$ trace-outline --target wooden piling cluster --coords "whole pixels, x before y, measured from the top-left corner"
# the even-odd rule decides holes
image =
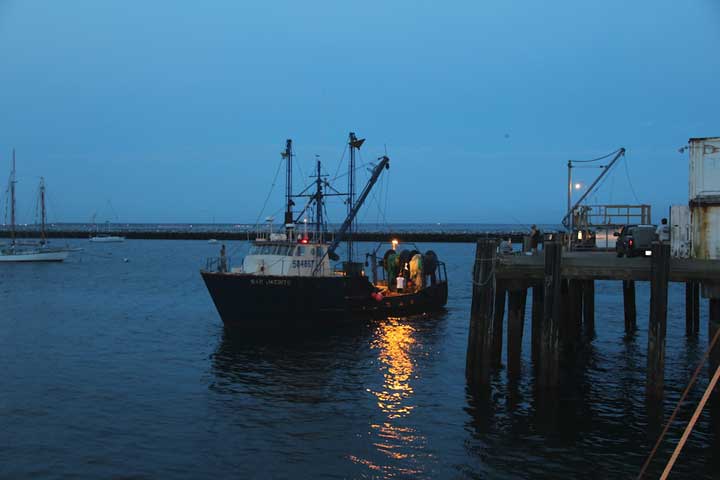
[[[684,282],[686,286],[686,335],[697,335],[699,330],[701,282],[705,294],[710,297],[709,330],[711,338],[720,327],[720,293],[720,261],[678,259],[670,258],[670,245],[654,242],[650,258],[621,259],[607,253],[582,252],[565,253],[560,241],[546,240],[543,251],[533,256],[517,255],[499,256],[495,239],[482,239],[477,242],[469,339],[467,354],[467,380],[476,391],[489,391],[492,372],[502,368],[503,320],[507,326],[506,361],[508,379],[515,382],[521,375],[521,348],[525,325],[528,289],[532,291],[530,311],[531,358],[534,365],[536,386],[544,390],[556,388],[561,384],[563,359],[576,353],[595,337],[595,280],[622,280],[625,329],[626,336],[633,336],[638,328],[635,289],[635,281],[650,281],[646,391],[648,399],[657,400],[663,397],[668,294],[669,281]],[[711,366],[720,364],[720,347],[711,354]],[[708,289],[706,285],[717,287]]]

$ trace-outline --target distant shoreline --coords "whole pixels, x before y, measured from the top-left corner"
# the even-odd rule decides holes
[[[394,237],[403,242],[463,243],[473,243],[480,238],[511,238],[513,242],[520,242],[527,233],[522,231],[490,232],[422,232],[392,231],[386,232],[356,232],[353,237],[357,241],[388,241]],[[255,236],[254,232],[240,231],[236,232],[220,231],[202,231],[168,230],[157,231],[114,228],[107,234],[123,236],[128,239],[161,240],[208,240],[212,239],[230,241],[242,241],[253,240]],[[49,238],[88,239],[93,232],[87,230],[53,229],[45,234]],[[17,238],[39,238],[40,232],[35,228],[23,228],[16,231]],[[0,233],[0,238],[10,238],[10,231],[3,229]]]

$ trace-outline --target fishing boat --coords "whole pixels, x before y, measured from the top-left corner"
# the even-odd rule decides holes
[[[400,250],[397,239],[386,245],[387,250],[382,256],[378,255],[383,245],[366,254],[364,262],[356,262],[353,240],[357,214],[383,171],[389,168],[390,158],[381,156],[371,170],[368,182],[356,199],[355,190],[355,156],[364,141],[349,133],[349,154],[348,191],[341,193],[331,186],[321,172],[321,164],[318,159],[313,183],[297,195],[292,192],[292,141],[288,139],[282,155],[286,162],[286,204],[284,231],[272,232],[273,219],[268,217],[268,226],[257,233],[249,252],[238,266],[230,266],[223,245],[220,258],[210,258],[200,272],[224,325],[254,328],[268,328],[284,326],[304,326],[326,321],[337,322],[358,318],[379,318],[440,310],[446,303],[448,288],[445,266],[433,251]],[[333,236],[327,233],[324,201],[327,196],[346,196],[347,216]],[[336,252],[341,242],[346,242],[346,260],[334,265],[340,258]],[[306,204],[297,216],[293,211],[296,199],[305,199]],[[366,266],[370,269],[371,278],[366,273]],[[312,219],[309,223],[306,214]]]
[[[41,211],[40,242],[22,242],[17,239],[16,230],[16,204],[15,197],[16,185],[15,152],[13,149],[13,164],[8,186],[10,212],[11,240],[9,244],[0,247],[0,262],[63,262],[69,255],[72,249],[66,248],[57,248],[49,246],[46,233],[46,221],[45,188],[44,178],[40,178],[39,196]]]

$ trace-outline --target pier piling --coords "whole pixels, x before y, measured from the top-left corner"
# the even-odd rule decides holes
[[[582,288],[583,316],[583,329],[585,337],[592,339],[595,335],[595,281],[591,279],[589,280],[584,280]]]
[[[568,280],[568,297],[565,303],[568,305],[568,316],[566,325],[568,330],[565,342],[565,349],[576,350],[581,335],[581,331],[583,310],[583,282],[580,280]]]
[[[466,363],[466,377],[468,382],[477,389],[489,391],[492,358],[495,294],[494,295],[495,283],[494,263],[496,256],[497,242],[492,239],[479,239],[477,243],[475,260],[473,272],[473,288],[470,323]]]
[[[542,388],[551,388],[559,386],[559,338],[561,307],[561,267],[562,245],[557,241],[549,241],[544,246],[544,305],[542,323],[542,333],[539,360],[540,366],[538,378],[538,385]]]
[[[539,357],[540,348],[542,340],[542,320],[544,313],[544,289],[542,284],[535,284],[532,288],[531,328],[531,358],[534,364],[537,364]]]
[[[662,398],[664,383],[664,364],[667,322],[667,306],[670,256],[670,244],[654,242],[652,246],[651,269],[650,273],[651,277],[650,313],[648,329],[648,356],[646,394],[650,398]]]
[[[700,284],[696,281],[692,281],[685,284],[685,296],[686,318],[686,336],[697,336],[699,332],[700,300]]]
[[[501,365],[503,334],[503,324],[504,320],[507,289],[503,282],[496,282],[495,299],[493,321],[493,349],[492,354],[493,364],[493,368],[499,369]]]
[[[516,288],[509,291],[508,301],[507,334],[507,370],[508,378],[512,379],[516,379],[520,376],[521,362],[521,350],[525,316],[525,312],[527,292],[527,288]]]
[[[635,280],[623,280],[623,293],[624,309],[625,331],[627,336],[634,334],[637,329],[636,312],[635,287]]]

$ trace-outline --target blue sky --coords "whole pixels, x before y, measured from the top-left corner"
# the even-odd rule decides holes
[[[267,195],[287,137],[295,139],[298,166],[307,174],[318,154],[334,175],[349,131],[368,138],[361,155],[364,163],[387,151],[391,159],[386,217],[389,222],[446,222],[557,223],[565,211],[566,160],[596,157],[622,146],[628,148],[627,170],[620,164],[594,200],[634,203],[627,176],[640,200],[652,204],[656,219],[672,204],[687,203],[687,156],[676,151],[691,137],[719,135],[720,7],[716,0],[623,2],[526,1],[444,2],[418,1],[317,2],[163,1],[0,1],[0,171],[9,171],[11,148],[17,148],[20,221],[32,221],[37,177],[44,175],[49,188],[51,221],[88,221],[95,210],[112,221],[108,200],[122,222],[254,222]],[[282,208],[282,175],[265,215]],[[342,221],[342,207],[331,208],[331,220]],[[581,181],[590,182],[596,171],[578,171]],[[375,202],[362,218],[376,220]]]

